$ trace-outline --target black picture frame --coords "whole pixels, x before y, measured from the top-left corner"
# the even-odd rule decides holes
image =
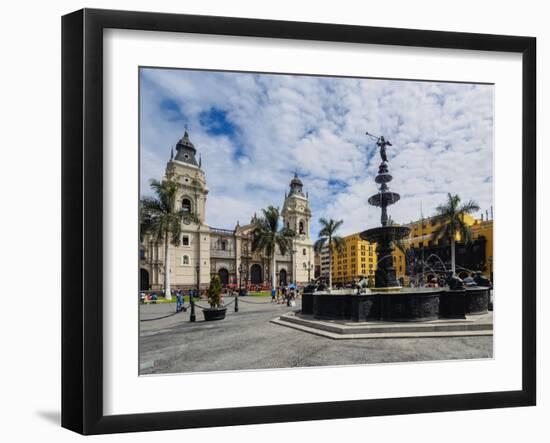
[[[536,82],[536,38],[527,37],[416,30],[207,16],[83,9],[64,16],[62,20],[62,426],[82,434],[97,434],[342,418],[525,406],[536,405]],[[307,40],[362,43],[432,48],[445,48],[522,53],[522,187],[522,273],[522,390],[513,391],[429,396],[231,408],[106,416],[103,412],[103,341],[102,332],[103,200],[102,140],[103,134],[103,30],[108,28]]]

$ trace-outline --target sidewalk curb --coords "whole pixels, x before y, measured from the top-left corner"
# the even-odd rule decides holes
[[[370,324],[346,325],[331,323],[320,320],[297,318],[294,313],[288,313],[271,320],[271,323],[295,329],[304,332],[337,340],[362,339],[397,338],[419,338],[442,337],[493,336],[493,321],[476,321],[469,320],[432,323],[406,323],[386,325],[378,323]]]

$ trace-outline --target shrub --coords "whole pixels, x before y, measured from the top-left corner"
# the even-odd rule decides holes
[[[212,308],[220,308],[221,298],[222,286],[220,278],[218,275],[212,277],[208,291],[208,302]]]

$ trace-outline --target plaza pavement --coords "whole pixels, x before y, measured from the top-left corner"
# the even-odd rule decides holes
[[[239,302],[239,312],[234,313],[234,305],[229,305],[225,320],[204,323],[202,311],[196,308],[197,322],[189,322],[190,311],[174,314],[176,304],[140,305],[140,374],[217,371],[251,369],[259,369],[397,362],[491,358],[493,350],[493,336],[368,339],[344,340],[334,340],[271,323],[274,318],[300,308],[300,301],[295,308],[271,303],[269,297],[240,297]],[[205,300],[198,302],[201,306],[208,306]]]

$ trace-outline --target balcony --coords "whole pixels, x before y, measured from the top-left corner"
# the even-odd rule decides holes
[[[213,258],[225,258],[234,259],[235,257],[235,252],[232,250],[215,249],[211,249],[210,252],[210,256]]]

